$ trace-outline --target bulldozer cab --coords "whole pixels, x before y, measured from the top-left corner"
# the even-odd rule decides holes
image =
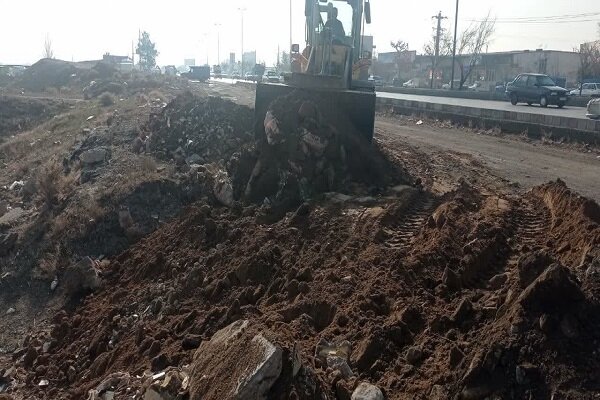
[[[370,23],[370,2],[363,0],[306,0],[305,5],[306,29],[306,48],[301,54],[300,70],[295,71],[288,79],[289,84],[304,87],[314,86],[328,88],[366,90],[373,90],[372,84],[368,82],[368,67],[370,63],[370,53],[363,51],[362,28],[365,22]],[[359,68],[365,70],[363,74],[356,73]],[[365,55],[369,58],[368,62],[363,61]]]
[[[371,64],[371,54],[363,47],[363,25],[371,22],[370,9],[370,0],[305,0],[306,40],[306,47],[301,51],[299,45],[293,45],[291,51],[291,73],[284,76],[284,84],[258,83],[256,91],[255,111],[256,115],[256,134],[260,139],[265,137],[264,121],[269,105],[277,98],[295,91],[308,93],[319,98],[325,107],[346,118],[363,137],[370,141],[373,137],[376,99],[373,82],[368,81],[368,70]]]

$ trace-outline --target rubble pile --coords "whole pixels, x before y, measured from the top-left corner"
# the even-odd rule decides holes
[[[255,202],[262,202],[266,197],[271,203],[295,206],[321,193],[337,191],[362,190],[363,195],[374,194],[393,183],[408,182],[407,178],[398,167],[391,164],[379,152],[377,147],[361,137],[352,125],[348,123],[347,116],[340,115],[322,103],[318,96],[305,91],[295,91],[287,95],[277,98],[270,106],[264,121],[264,135],[257,140],[257,160],[244,193],[246,199]]]
[[[72,63],[65,61],[53,59],[42,59],[30,66],[25,71],[16,84],[25,89],[33,91],[42,91],[51,88],[59,88],[67,85],[72,81],[76,80],[77,67]]]
[[[188,92],[173,100],[157,114],[152,115],[148,126],[150,149],[163,159],[174,159],[177,164],[203,164],[221,161],[226,161],[245,144],[251,143],[253,139],[252,129],[254,116],[251,109],[217,97],[199,98]]]
[[[414,399],[587,399],[597,396],[600,334],[600,206],[574,193],[560,180],[526,192],[479,189],[463,182],[442,196],[428,191],[380,154],[377,144],[366,143],[334,112],[309,95],[299,93],[275,100],[263,121],[264,135],[255,137],[251,110],[220,99],[198,98],[188,93],[167,104],[141,96],[128,106],[128,115],[110,112],[87,119],[82,138],[64,149],[65,160],[57,175],[73,186],[69,194],[40,211],[24,197],[31,179],[11,179],[2,191],[9,201],[0,201],[0,314],[4,323],[0,338],[0,399],[275,399],[401,400]],[[53,250],[43,264],[46,278],[35,277],[29,266],[40,261],[37,245]],[[63,219],[57,231],[48,229],[68,209],[80,226]],[[159,109],[145,126],[138,125],[155,107]],[[19,322],[28,319],[36,325],[33,329]],[[19,297],[25,289],[39,296]],[[25,270],[4,268],[9,262]],[[44,312],[26,302],[43,304]]]
[[[427,195],[406,186],[399,195],[367,207],[353,203],[313,202],[270,225],[261,224],[257,206],[236,209],[197,203],[177,220],[164,226],[97,269],[102,283],[77,309],[56,315],[52,329],[28,338],[12,356],[17,371],[7,387],[8,393],[28,393],[34,398],[69,396],[81,398],[96,389],[113,373],[135,377],[125,385],[111,385],[115,398],[136,393],[143,398],[216,398],[299,399],[330,398],[336,399],[487,398],[550,398],[554,395],[583,400],[593,389],[598,362],[597,345],[600,340],[599,302],[591,288],[597,287],[598,256],[581,248],[567,256],[548,240],[597,246],[600,241],[600,228],[595,212],[597,204],[571,194],[561,183],[552,183],[514,200],[486,196],[465,185],[440,199],[428,212],[432,217],[412,230],[395,223],[411,213],[408,205]],[[536,209],[554,208],[540,231],[517,224],[525,203]],[[404,248],[392,247],[387,237],[395,231],[413,237]],[[562,229],[577,220],[587,230],[575,232]],[[581,265],[567,261],[588,253]],[[566,201],[571,209],[558,207]]]

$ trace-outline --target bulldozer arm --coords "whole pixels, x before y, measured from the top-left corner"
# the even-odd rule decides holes
[[[269,107],[273,101],[294,91],[307,92],[313,97],[319,98],[321,106],[328,109],[320,111],[340,116],[354,127],[354,131],[370,142],[373,137],[376,100],[375,93],[350,90],[343,90],[332,88],[310,88],[298,87],[282,84],[259,83],[256,89],[255,112],[255,134],[257,139],[264,139],[265,133],[264,120]],[[344,134],[345,130],[338,129]]]

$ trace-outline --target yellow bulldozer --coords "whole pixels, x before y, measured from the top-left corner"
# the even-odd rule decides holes
[[[305,91],[318,98],[320,103],[343,115],[363,137],[370,141],[373,137],[376,99],[374,85],[368,78],[372,55],[363,42],[363,32],[364,24],[371,24],[371,6],[369,0],[305,0],[306,46],[301,52],[299,44],[292,45],[291,54],[291,73],[284,75],[284,83],[261,83],[257,85],[255,106],[256,118],[256,137],[264,137],[265,133],[264,120],[270,105],[275,99],[287,95],[293,91]]]

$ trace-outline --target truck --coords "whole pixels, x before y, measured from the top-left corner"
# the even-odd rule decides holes
[[[185,73],[181,74],[181,76],[191,80],[195,80],[203,82],[207,81],[210,77],[210,66],[207,65],[203,66],[189,66],[190,71]]]

